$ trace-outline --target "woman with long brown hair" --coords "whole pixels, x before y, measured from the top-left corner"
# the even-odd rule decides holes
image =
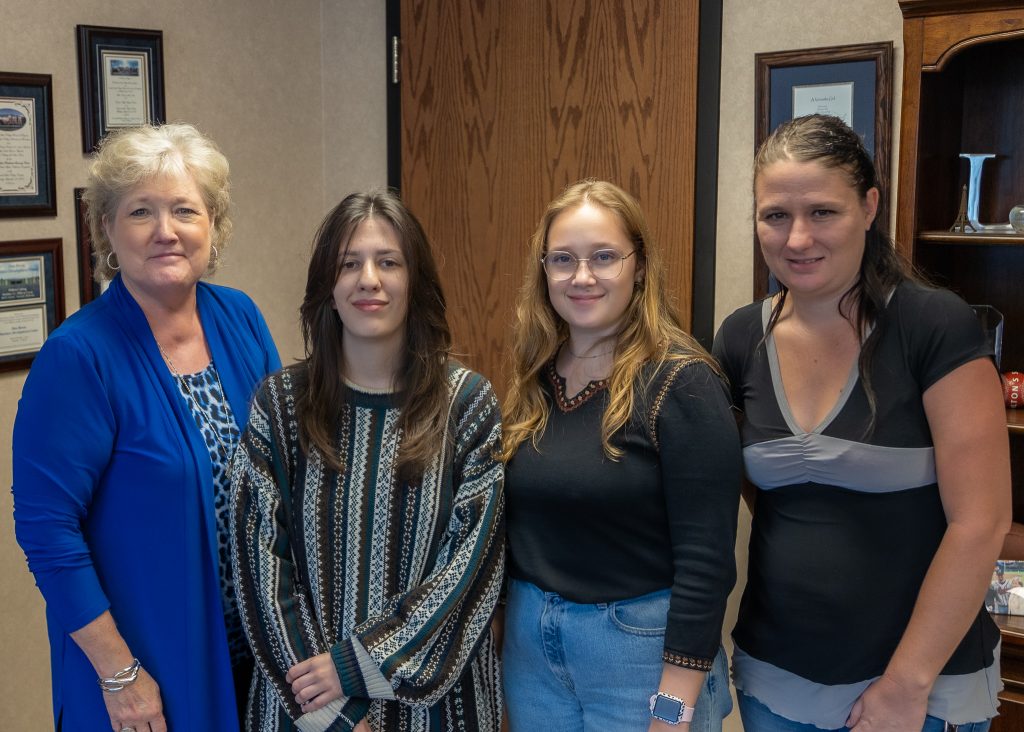
[[[411,730],[498,731],[501,717],[499,668],[488,625],[500,591],[504,554],[502,467],[496,456],[501,432],[498,407],[487,380],[451,361],[445,299],[423,228],[395,195],[384,191],[349,195],[327,216],[316,236],[301,316],[307,358],[269,378],[259,391],[234,469],[233,541],[242,616],[257,665],[244,726],[249,730]]]
[[[654,730],[678,724],[700,731],[718,730],[731,707],[725,657],[719,643],[727,597],[735,581],[734,548],[740,480],[739,443],[724,384],[714,361],[683,328],[665,293],[663,267],[638,203],[627,193],[609,182],[586,180],[570,186],[549,205],[534,234],[516,316],[513,366],[504,439],[509,507],[510,574],[503,659],[512,730]]]
[[[952,293],[922,284],[900,258],[876,220],[880,196],[874,165],[859,136],[836,116],[810,115],[781,124],[759,149],[754,166],[755,224],[761,250],[782,291],[732,313],[719,329],[714,349],[729,377],[736,405],[742,412],[743,450],[753,516],[748,578],[735,631],[734,678],[745,727],[768,732],[831,730],[929,732],[956,729],[983,732],[997,711],[999,632],[983,606],[983,599],[1010,517],[1010,464],[1000,384],[990,348],[971,308]]]

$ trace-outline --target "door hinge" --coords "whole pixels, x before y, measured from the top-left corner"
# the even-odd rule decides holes
[[[396,35],[391,37],[391,66],[390,73],[391,83],[395,85],[399,84],[399,51],[400,41],[399,37]]]

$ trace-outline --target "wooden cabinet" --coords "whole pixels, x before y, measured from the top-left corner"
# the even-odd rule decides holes
[[[957,234],[949,232],[959,210],[961,191],[968,178],[968,163],[958,157],[960,153],[994,153],[997,157],[984,163],[978,220],[986,224],[1006,223],[1012,206],[1024,203],[1024,3],[993,0],[900,0],[904,21],[904,62],[896,230],[897,246],[932,280],[955,291],[972,304],[991,304],[1005,316],[1002,370],[1024,370],[1024,235],[981,233]],[[1024,618],[1000,619],[1003,636],[1002,671],[1006,688],[1001,695],[1001,715],[992,726],[993,731],[1024,730]],[[1008,413],[1013,467],[1015,521],[1024,522],[1024,414]]]

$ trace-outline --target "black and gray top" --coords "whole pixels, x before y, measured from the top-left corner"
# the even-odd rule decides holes
[[[801,429],[791,415],[782,384],[774,339],[763,335],[770,311],[770,299],[741,308],[722,324],[713,350],[731,380],[734,404],[745,413],[741,432],[746,473],[758,490],[750,547],[749,575],[735,632],[735,685],[788,719],[827,728],[843,727],[854,701],[884,670],[909,621],[920,586],[944,534],[946,522],[936,480],[934,449],[922,399],[923,392],[958,366],[992,354],[972,310],[954,294],[905,282],[897,287],[876,326],[880,331],[871,374],[877,409],[874,427],[869,430],[870,411],[856,364],[832,411],[810,432]],[[979,613],[933,688],[927,713],[956,724],[994,717],[999,683],[996,627],[979,602]]]
[[[593,381],[578,396],[567,398],[564,381],[550,364],[542,378],[549,406],[548,422],[536,448],[527,440],[506,466],[510,574],[577,603],[612,602],[671,587],[672,593],[664,646],[665,662],[707,671],[719,648],[726,601],[735,580],[734,547],[741,472],[738,434],[722,381],[703,361],[669,361],[659,372],[639,378],[633,417],[611,442],[625,453],[617,462],[606,458],[601,443],[601,420],[607,405],[606,383]]]

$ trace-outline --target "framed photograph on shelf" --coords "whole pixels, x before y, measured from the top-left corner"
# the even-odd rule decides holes
[[[892,121],[893,42],[882,42],[755,54],[755,151],[779,124],[799,116],[816,113],[839,116],[861,136],[868,151],[872,152],[882,198],[876,219],[883,230],[888,230],[891,183],[890,169]],[[769,273],[755,235],[754,248],[754,299],[761,299],[773,289]]]
[[[999,559],[996,563],[985,598],[985,607],[991,613],[999,615],[1013,615],[1024,616],[1024,561],[1005,559]]]
[[[87,217],[87,206],[83,200],[84,188],[75,188],[74,193],[76,209],[76,231],[80,302],[81,307],[100,296],[105,288],[94,279],[94,262],[92,248],[91,234]]]
[[[63,321],[65,316],[62,247],[62,239],[40,239],[36,240],[0,242],[0,372],[24,369],[28,367],[50,333]]]
[[[165,121],[165,110],[162,31],[79,25],[77,29],[77,42],[83,149],[86,154],[92,152],[101,138],[115,129]]]
[[[52,80],[51,75],[7,72],[0,72],[0,217],[56,216],[57,211],[53,135]]]

